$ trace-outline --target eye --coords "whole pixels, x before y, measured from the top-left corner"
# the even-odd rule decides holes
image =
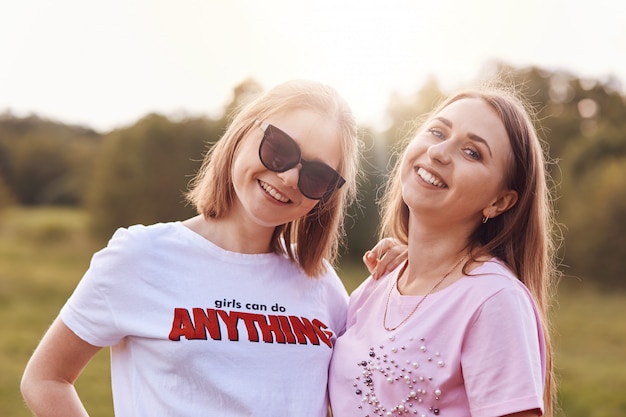
[[[478,151],[471,147],[466,147],[466,148],[462,150],[471,158],[478,161],[482,159],[482,157],[480,153]]]
[[[440,139],[444,139],[445,138],[444,134],[440,129],[436,128],[433,127],[428,130],[431,134]]]

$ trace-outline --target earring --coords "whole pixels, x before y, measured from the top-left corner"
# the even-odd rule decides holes
[[[482,223],[485,224],[486,224],[489,219],[489,217],[485,216],[484,216],[482,220]]]

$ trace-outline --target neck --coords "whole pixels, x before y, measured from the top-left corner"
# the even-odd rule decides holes
[[[189,219],[182,223],[190,229],[216,245],[226,250],[233,252],[248,254],[266,253],[270,252],[270,240],[275,228],[265,227],[261,228],[257,227],[251,228],[247,227],[242,221],[235,221],[234,216],[230,215],[225,218],[216,219],[210,218],[204,218],[202,215]]]
[[[413,294],[423,294],[444,276],[448,274],[444,282],[439,288],[445,287],[461,276],[461,272],[464,262],[459,264],[460,259],[468,254],[468,245],[469,239],[464,235],[459,234],[459,230],[443,230],[438,227],[436,231],[433,227],[426,228],[410,227],[408,249],[408,264],[398,283],[398,288],[402,293]]]

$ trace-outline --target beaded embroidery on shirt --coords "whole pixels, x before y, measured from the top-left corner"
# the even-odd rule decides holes
[[[430,352],[426,344],[425,338],[409,338],[408,343],[398,345],[395,335],[390,335],[388,345],[382,344],[376,347],[369,347],[368,358],[356,363],[361,372],[355,379],[353,386],[355,390],[355,394],[360,397],[359,409],[365,412],[364,417],[406,417],[412,415],[421,417],[438,416],[442,415],[440,405],[441,389],[431,386],[435,370],[445,367],[445,363],[439,352]],[[382,404],[375,390],[374,380],[382,379],[389,385],[401,384],[406,395],[393,404]],[[405,352],[402,356],[407,357],[406,352],[415,352],[413,359],[399,359],[396,355],[400,352]]]

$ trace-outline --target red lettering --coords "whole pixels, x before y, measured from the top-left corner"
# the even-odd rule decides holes
[[[287,344],[296,344],[296,339],[294,334],[293,334],[289,320],[286,316],[277,316],[281,326],[281,328],[284,333],[286,340]]]
[[[319,340],[314,328],[310,321],[306,317],[299,318],[295,316],[289,316],[289,320],[290,320],[293,331],[299,344],[307,344],[306,338],[314,345],[319,345]]]
[[[216,311],[207,307],[206,312],[201,308],[193,308],[193,314],[195,329],[194,339],[199,339],[206,340],[208,331],[212,339],[217,340],[221,340],[221,333]]]
[[[182,308],[175,308],[174,312],[174,316],[171,330],[169,335],[169,339],[173,341],[180,341],[180,337],[184,336],[187,340],[195,338],[195,330],[191,320],[189,313],[186,309]]]
[[[315,333],[319,336],[320,340],[324,343],[330,348],[332,348],[332,342],[331,338],[333,334],[333,332],[329,330],[322,330],[328,328],[324,323],[317,319],[314,319],[312,323],[314,327]]]
[[[218,315],[227,326],[228,339],[232,341],[239,341],[239,336],[237,327],[238,317],[239,312],[231,312],[229,316],[228,312],[221,310],[217,310]]]
[[[263,341],[267,343],[272,343],[274,340],[278,343],[284,344],[286,340],[285,334],[284,334],[279,320],[279,316],[269,315],[266,320],[259,320],[259,324],[263,337]],[[275,338],[271,336],[274,334]]]
[[[222,340],[221,323],[226,326],[228,341],[239,341],[238,323],[240,318],[243,322],[248,336],[248,340],[252,342],[259,342],[261,338],[266,343],[295,344],[305,344],[320,345],[320,341],[331,349],[333,344],[332,338],[334,334],[324,323],[317,319],[310,320],[304,317],[275,315],[266,315],[243,312],[218,310],[210,308],[193,308],[191,315],[189,310],[182,308],[175,308],[172,326],[168,338],[173,341],[180,341],[181,337],[191,340],[205,340],[209,337],[214,340]]]
[[[254,322],[258,322],[265,319],[262,315],[249,313],[239,312],[238,315],[244,322],[246,329],[248,333],[248,340],[254,342],[259,342],[259,335],[256,327]]]

